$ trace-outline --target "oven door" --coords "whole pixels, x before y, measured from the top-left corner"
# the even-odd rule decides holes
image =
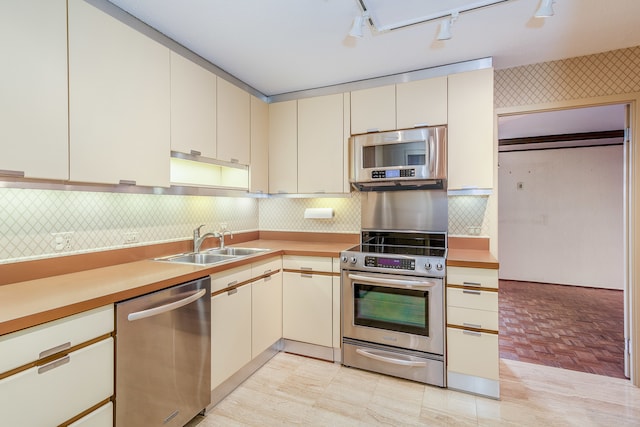
[[[444,313],[443,280],[439,278],[422,277],[343,270],[342,274],[343,312],[343,337],[441,355],[444,355]]]

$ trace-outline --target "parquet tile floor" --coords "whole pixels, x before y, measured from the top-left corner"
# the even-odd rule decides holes
[[[499,286],[500,358],[509,359],[624,379],[623,353],[624,349],[623,316],[623,291],[516,281],[501,280]]]

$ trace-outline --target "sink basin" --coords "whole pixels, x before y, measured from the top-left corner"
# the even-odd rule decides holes
[[[264,252],[270,249],[254,248],[231,247],[227,247],[222,249],[212,249],[197,253],[187,253],[168,256],[153,259],[156,261],[160,261],[176,263],[202,265],[211,265],[233,260],[239,258]]]
[[[256,254],[267,251],[270,249],[254,248],[232,247],[226,247],[222,249],[210,249],[206,251],[207,254],[211,254],[233,256],[246,256]]]
[[[184,263],[202,265],[209,265],[231,260],[236,258],[235,256],[231,256],[218,254],[202,253],[188,253],[186,254],[182,254],[159,258],[154,259],[157,261],[164,261],[176,263]]]

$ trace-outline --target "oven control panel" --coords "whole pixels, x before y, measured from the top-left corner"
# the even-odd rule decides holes
[[[364,261],[365,267],[386,268],[390,269],[409,270],[415,270],[416,263],[415,259],[401,258],[384,257],[372,256],[365,256]]]

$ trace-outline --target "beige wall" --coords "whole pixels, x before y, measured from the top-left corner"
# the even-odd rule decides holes
[[[628,103],[631,107],[630,125],[634,131],[629,145],[630,153],[628,165],[630,169],[629,214],[630,231],[629,238],[628,276],[629,286],[629,306],[631,349],[631,380],[636,385],[640,385],[640,296],[640,260],[634,255],[640,248],[640,204],[640,150],[636,149],[639,140],[636,135],[640,126],[637,106],[640,101],[640,46],[585,56],[543,63],[534,64],[496,71],[494,101],[497,115],[503,115],[613,103]],[[497,213],[493,220],[497,221]]]

